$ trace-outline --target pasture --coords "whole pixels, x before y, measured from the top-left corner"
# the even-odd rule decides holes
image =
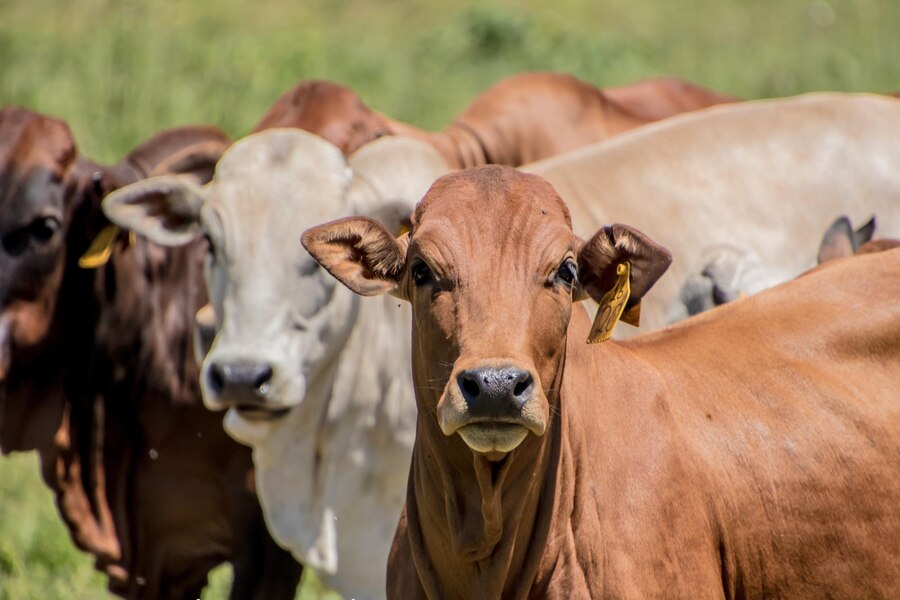
[[[110,163],[135,144],[163,128],[185,123],[212,123],[238,138],[249,130],[278,95],[301,79],[326,78],[349,85],[374,109],[424,128],[439,129],[478,92],[505,75],[523,71],[545,69],[568,72],[599,86],[617,85],[656,75],[678,76],[718,91],[747,98],[782,96],[817,90],[891,91],[900,89],[900,3],[877,0],[810,0],[700,0],[691,4],[645,0],[628,2],[561,0],[551,4],[534,0],[431,2],[427,0],[316,0],[304,3],[218,1],[214,6],[198,0],[143,2],[136,0],[34,0],[0,3],[0,105],[18,104],[68,120],[83,154]],[[90,557],[75,550],[55,512],[50,492],[42,485],[34,455],[0,458],[0,600],[105,598],[103,578],[93,572]],[[226,598],[229,578],[228,567],[219,568],[204,598]],[[299,598],[327,598],[313,577],[306,576]]]

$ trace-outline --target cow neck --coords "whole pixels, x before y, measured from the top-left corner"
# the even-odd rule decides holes
[[[499,161],[489,153],[487,148],[477,131],[465,123],[457,120],[441,132],[432,134],[428,141],[444,156],[448,163],[462,169],[470,168],[490,164],[513,164],[509,162],[499,162],[505,159],[501,156]]]
[[[435,405],[439,391],[417,383],[416,394],[435,396],[419,399],[419,420],[407,496],[407,535],[419,580],[429,598],[527,598],[537,576],[545,553],[558,495],[557,480],[562,459],[565,435],[561,410],[553,410],[547,433],[539,438],[531,435],[502,461],[493,463],[471,451],[457,435],[446,437],[440,430],[433,415],[421,407]],[[558,396],[548,400],[558,407]],[[555,383],[549,389],[559,389]]]
[[[497,164],[518,166],[547,158],[603,140],[646,123],[611,100],[600,89],[579,87],[562,94],[547,94],[530,102],[512,102],[504,105],[504,110],[485,113],[479,107],[473,107],[461,114],[443,134],[451,138],[459,156],[466,156],[466,148],[477,148],[477,152],[470,150],[477,157],[472,164],[462,164],[463,168],[485,164]]]

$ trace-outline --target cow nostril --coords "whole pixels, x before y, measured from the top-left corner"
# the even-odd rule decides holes
[[[225,382],[225,376],[223,368],[215,362],[210,367],[207,377],[208,385],[211,391],[216,394],[220,394],[224,388]]]
[[[459,385],[462,390],[465,397],[469,400],[477,398],[481,392],[481,388],[475,378],[465,374],[461,374],[459,378]]]
[[[269,381],[271,380],[273,373],[271,366],[267,365],[261,365],[253,382],[253,386],[259,391],[263,393],[267,391]]]
[[[532,375],[526,372],[523,372],[515,377],[518,381],[515,386],[513,391],[514,397],[520,397],[531,388],[533,381]]]

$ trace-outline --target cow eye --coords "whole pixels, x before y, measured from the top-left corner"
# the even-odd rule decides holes
[[[28,233],[31,238],[37,242],[42,244],[48,242],[60,228],[61,224],[55,217],[40,217],[31,222],[28,226]]]
[[[577,279],[577,266],[573,258],[567,258],[558,267],[556,275],[559,281],[561,281],[565,286],[570,288],[573,287]]]
[[[20,254],[30,247],[42,246],[49,242],[60,228],[61,224],[57,218],[53,217],[38,217],[27,225],[15,230],[3,237],[2,243],[4,248],[11,254],[16,255]]]
[[[434,277],[432,272],[425,262],[419,259],[416,259],[411,268],[411,276],[414,283],[417,287],[423,286],[433,281]]]

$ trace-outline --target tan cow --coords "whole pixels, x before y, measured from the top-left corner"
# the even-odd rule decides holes
[[[546,72],[534,72],[508,77],[483,92],[441,132],[427,132],[377,113],[366,106],[355,92],[339,84],[319,80],[303,81],[280,97],[255,127],[254,132],[277,127],[301,128],[318,135],[338,146],[346,156],[364,144],[384,135],[400,135],[424,140],[437,148],[452,167],[463,168],[491,163],[516,166],[546,158],[606,139],[641,125],[680,113],[736,100],[677,79],[654,79],[605,91],[569,75]]]
[[[485,167],[439,178],[416,209],[411,232],[398,238],[370,218],[348,218],[306,231],[302,243],[326,269],[353,290],[366,296],[390,292],[412,306],[412,363],[419,420],[405,506],[388,566],[388,597],[401,599],[592,598],[889,598],[900,588],[900,394],[900,294],[900,250],[833,262],[800,279],[633,341],[586,345],[592,323],[575,302],[589,296],[609,310],[632,310],[669,265],[669,253],[633,228],[607,225],[585,242],[574,234],[566,206],[547,181],[505,167]]]
[[[859,224],[877,214],[879,231],[888,238],[900,235],[900,135],[900,100],[873,95],[813,94],[794,98],[749,102],[711,108],[646,126],[605,143],[522,167],[547,179],[568,204],[576,233],[589,236],[601,223],[625,222],[650,232],[675,256],[668,276],[655,286],[643,303],[642,330],[661,327],[684,310],[678,304],[680,287],[694,268],[701,263],[708,248],[724,245],[757,254],[762,264],[777,266],[779,280],[785,280],[814,265],[821,234],[837,215],[844,214]],[[622,328],[622,335],[634,330]]]

